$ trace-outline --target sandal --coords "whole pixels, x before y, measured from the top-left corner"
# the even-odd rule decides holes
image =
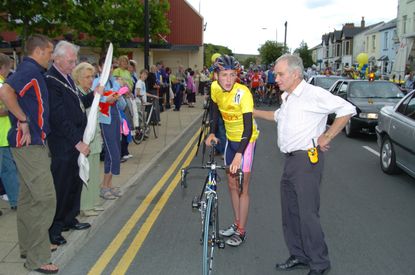
[[[238,231],[230,237],[226,242],[226,244],[227,244],[234,247],[240,246],[245,240],[246,238],[246,234],[240,234]]]
[[[117,198],[117,197],[112,194],[111,189],[112,188],[101,188],[100,193],[100,197],[106,200],[113,200]]]
[[[51,263],[47,264],[45,264],[38,268],[33,270],[33,271],[44,274],[55,274],[59,272],[59,268],[55,265]],[[55,269],[50,269],[46,267],[55,267]],[[26,267],[26,262],[24,265],[25,268],[30,270],[30,269]]]
[[[112,187],[114,188],[109,188],[112,195],[116,197],[121,197],[122,195],[121,191],[119,187]]]

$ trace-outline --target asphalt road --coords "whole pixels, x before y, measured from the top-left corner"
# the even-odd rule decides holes
[[[330,151],[326,154],[325,171],[321,189],[321,221],[326,237],[332,264],[331,275],[366,275],[415,274],[414,258],[415,238],[415,180],[405,174],[393,176],[385,175],[379,167],[379,158],[375,154],[378,149],[375,137],[362,136],[351,140],[342,133],[332,143]],[[174,162],[197,128],[171,151],[147,177],[130,189],[120,201],[116,212],[61,272],[61,274],[151,274],[189,275],[201,273],[200,214],[191,210],[191,198],[199,193],[206,172],[192,172],[188,177],[188,188],[183,190],[177,182],[177,169],[153,199],[136,223],[131,222],[131,217],[146,200],[147,195]],[[250,190],[251,196],[251,205],[247,231],[247,240],[241,247],[233,248],[228,246],[223,250],[216,249],[213,274],[285,274],[275,270],[275,262],[284,260],[289,256],[283,239],[280,208],[279,180],[282,172],[283,157],[276,146],[276,128],[273,122],[258,121],[261,132],[257,145]],[[218,186],[220,201],[220,223],[227,227],[233,220],[226,184]],[[308,270],[289,271],[289,275],[307,274]],[[201,163],[200,156],[193,161],[196,165]],[[120,241],[120,233],[125,238]],[[226,179],[222,173],[224,184]]]

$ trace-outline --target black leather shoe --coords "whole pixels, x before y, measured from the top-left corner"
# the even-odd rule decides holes
[[[68,229],[79,230],[83,230],[87,229],[91,227],[91,224],[87,223],[77,223],[68,227],[70,228]]]
[[[285,271],[294,269],[298,269],[303,268],[303,269],[308,267],[308,264],[302,262],[294,256],[290,256],[284,263],[278,263],[276,264],[276,268],[279,270]]]
[[[323,275],[327,273],[325,272],[329,270],[329,268],[327,268],[325,269],[319,270],[313,269],[312,268],[308,274],[309,275]]]
[[[60,235],[52,235],[54,236],[50,236],[50,240],[52,244],[60,246],[61,245],[63,245],[67,243],[66,239]]]

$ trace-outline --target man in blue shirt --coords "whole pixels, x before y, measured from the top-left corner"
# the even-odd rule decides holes
[[[17,226],[21,258],[26,258],[25,267],[30,270],[34,270],[41,273],[53,274],[59,271],[58,267],[50,262],[51,250],[48,233],[48,229],[52,223],[56,206],[56,199],[50,167],[51,162],[48,153],[48,149],[46,145],[46,138],[49,133],[49,111],[48,92],[43,74],[48,66],[53,50],[53,45],[49,38],[42,35],[32,35],[26,42],[26,51],[28,55],[19,66],[14,74],[10,76],[0,90],[0,98],[9,110],[9,115],[12,127],[8,134],[8,139],[17,168],[21,182],[17,213]]]

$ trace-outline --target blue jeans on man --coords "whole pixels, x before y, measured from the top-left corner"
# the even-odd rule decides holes
[[[8,197],[10,206],[14,208],[17,204],[19,191],[19,184],[17,176],[17,169],[10,150],[10,147],[0,147],[0,176],[2,180],[6,193]]]

